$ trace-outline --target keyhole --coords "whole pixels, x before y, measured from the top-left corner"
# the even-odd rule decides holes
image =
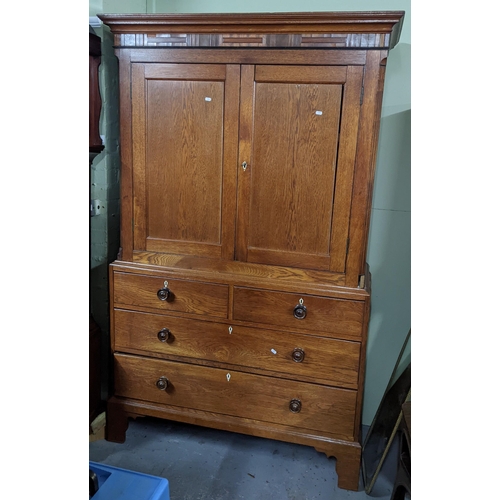
[[[230,381],[231,375],[228,373],[226,376],[227,381],[229,382]]]

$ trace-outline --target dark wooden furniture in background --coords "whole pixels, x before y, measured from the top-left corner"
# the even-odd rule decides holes
[[[89,160],[91,165],[96,155],[104,149],[99,132],[99,122],[101,107],[101,100],[99,86],[98,70],[101,60],[101,38],[91,32],[89,34]],[[101,351],[101,330],[90,313],[89,328],[90,335],[89,346],[89,404],[90,424],[97,417],[103,406],[101,396],[101,371],[100,367]]]
[[[101,331],[99,327],[92,316],[90,314],[90,322],[89,361],[89,423],[91,424],[103,409],[103,403],[101,397],[101,373],[100,364],[101,342]]]
[[[360,472],[360,429],[371,284],[365,260],[385,65],[389,49],[397,43],[404,12],[298,14],[100,15],[113,33],[120,74],[121,160],[121,252],[110,271],[111,339],[114,358],[113,391],[107,406],[107,440],[124,442],[128,417],[148,415],[307,445],[336,458],[340,487],[358,491]]]
[[[100,37],[90,31],[89,36],[89,150],[91,154],[99,154],[104,148],[99,131],[99,122],[102,103],[100,94],[98,69],[101,62],[101,41]],[[92,162],[93,157],[90,158]]]

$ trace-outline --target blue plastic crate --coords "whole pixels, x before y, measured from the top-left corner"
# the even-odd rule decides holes
[[[90,470],[96,474],[99,488],[92,498],[92,500],[170,500],[169,489],[169,484],[167,479],[140,473],[102,464],[90,461],[89,466]]]

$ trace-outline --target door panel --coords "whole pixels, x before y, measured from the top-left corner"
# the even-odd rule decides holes
[[[254,125],[249,237],[248,244],[250,261],[265,259],[274,263],[276,259],[288,261],[296,256],[310,267],[309,261],[316,258],[324,262],[321,268],[328,268],[329,263],[328,252],[329,248],[336,152],[342,87],[337,85],[267,83],[257,83],[255,93],[255,114],[258,118]],[[266,259],[265,250],[271,251]],[[290,265],[300,265],[294,260]]]
[[[300,66],[134,63],[132,67],[132,140],[134,196],[134,250],[205,256],[267,264],[344,272],[348,247],[349,221],[363,70],[354,66]]]
[[[147,119],[147,159],[148,173],[146,183],[148,194],[148,238],[159,240],[171,240],[220,244],[221,238],[221,220],[220,216],[222,201],[220,186],[222,182],[222,140],[223,82],[173,81],[153,80],[148,82],[146,107]],[[199,125],[209,123],[210,127]]]
[[[232,255],[234,246],[234,222],[228,216],[235,204],[234,182],[235,147],[225,144],[236,141],[238,96],[234,90],[239,84],[239,70],[219,65],[134,64],[132,93],[135,106],[133,115],[134,181],[136,188],[134,195],[134,250],[202,255],[216,257]],[[232,115],[224,110],[229,107],[236,110]],[[227,74],[232,76],[227,83]]]
[[[240,119],[240,163],[247,162],[247,170],[238,172],[238,211],[237,258],[248,262],[337,271],[344,272],[347,243],[347,231],[342,231],[334,225],[346,222],[344,217],[336,218],[336,208],[342,215],[349,215],[354,161],[347,139],[357,128],[362,71],[352,72],[350,67],[321,67],[303,68],[299,66],[258,66],[242,70],[242,105]],[[341,118],[345,112],[350,117],[345,125]]]

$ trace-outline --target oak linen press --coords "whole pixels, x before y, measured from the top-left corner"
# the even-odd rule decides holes
[[[119,64],[121,164],[121,249],[117,260],[110,265],[112,388],[107,407],[107,440],[124,442],[129,417],[152,416],[306,445],[335,458],[339,487],[357,491],[360,471],[360,431],[366,346],[370,304],[370,275],[365,261],[385,66],[389,51],[398,41],[404,12],[279,13],[275,14],[127,14],[98,16],[110,27]]]

